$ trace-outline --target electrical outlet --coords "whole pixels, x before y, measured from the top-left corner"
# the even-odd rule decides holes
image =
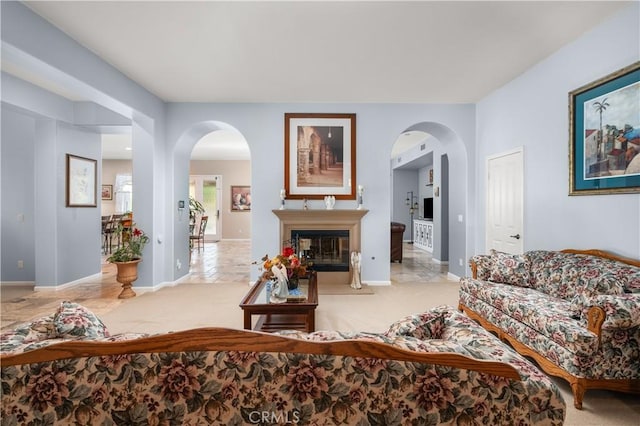
[[[182,266],[182,265],[179,259],[177,259],[176,262],[176,266],[177,270],[180,270]]]
[[[459,266],[463,266],[463,260],[461,257],[459,260]]]
[[[22,269],[24,268],[24,264],[23,260],[18,260],[17,265],[18,265],[18,269]]]

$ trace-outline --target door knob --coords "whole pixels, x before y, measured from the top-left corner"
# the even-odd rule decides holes
[[[520,237],[521,239],[520,234],[517,234],[515,235],[510,235],[511,238],[520,239]]]

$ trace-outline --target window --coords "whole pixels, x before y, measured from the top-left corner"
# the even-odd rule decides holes
[[[133,189],[132,182],[132,176],[128,174],[117,174],[115,181],[115,214],[123,214],[132,211],[132,193]]]

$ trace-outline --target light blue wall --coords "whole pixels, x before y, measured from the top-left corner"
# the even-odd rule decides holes
[[[167,104],[167,142],[172,145],[174,190],[171,206],[181,199],[186,199],[187,189],[185,182],[188,171],[188,155],[199,137],[213,128],[202,123],[211,122],[226,123],[241,132],[250,146],[252,163],[252,257],[257,260],[266,253],[275,253],[279,248],[279,221],[270,210],[279,208],[279,191],[284,185],[284,113],[289,112],[307,112],[356,113],[357,133],[357,184],[365,187],[364,208],[371,210],[362,220],[362,273],[364,282],[385,283],[390,282],[389,232],[391,194],[390,163],[392,147],[398,136],[408,128],[418,123],[429,122],[436,123],[452,135],[457,135],[458,150],[463,154],[474,148],[475,108],[471,105],[340,104],[182,104]],[[181,242],[187,240],[188,227],[185,218],[181,218],[174,208],[173,219],[176,231],[175,256],[183,265],[188,263],[188,247]],[[455,246],[456,258],[466,258],[466,223],[460,223]],[[456,188],[466,188],[468,175],[466,168],[452,174]],[[454,212],[466,215],[466,189],[454,193],[459,200]],[[336,201],[336,209],[355,209],[355,201]],[[312,200],[309,208],[323,208],[322,200]],[[301,208],[301,201],[288,201],[290,208]],[[464,275],[466,269],[462,267],[451,270],[455,275]],[[183,275],[185,271],[176,271],[176,278]]]
[[[574,248],[583,249],[598,248],[640,259],[640,194],[583,196],[569,196],[569,159],[568,142],[569,135],[568,92],[640,60],[640,4],[636,2],[631,6],[535,66],[522,75],[478,103],[477,156],[477,194],[486,194],[486,157],[524,146],[524,234],[525,250]],[[478,200],[477,243],[476,252],[485,252],[485,198],[481,195]]]
[[[2,123],[1,130],[1,191],[2,195],[1,212],[1,236],[2,252],[0,280],[10,282],[35,282],[35,244],[34,221],[34,159],[35,119],[24,115],[3,104],[1,114]],[[23,261],[24,268],[18,269],[18,260]]]
[[[113,114],[102,114],[100,108],[106,108],[129,120],[132,132],[134,164],[134,203],[137,224],[153,238],[145,250],[145,259],[140,265],[137,286],[151,287],[170,280],[173,265],[165,260],[173,258],[173,226],[164,219],[174,211],[167,205],[167,173],[169,158],[166,153],[164,135],[164,117],[165,103],[60,31],[19,2],[1,2],[2,59],[25,69],[35,75],[43,75],[68,91],[82,98],[83,102],[72,102],[52,94],[44,95],[43,91],[26,84],[18,84],[13,77],[2,74],[2,100],[53,121],[47,124],[55,128],[60,123],[78,124],[96,129],[113,124]],[[67,274],[49,265],[41,274],[36,270],[36,281],[53,273],[61,277]],[[57,239],[67,231],[62,217],[55,223],[52,238]],[[86,102],[101,106],[96,114],[87,114]],[[45,232],[43,220],[36,220],[35,228]],[[49,203],[44,211],[57,211],[57,205]],[[124,124],[120,116],[116,124]],[[38,268],[46,262],[37,261]],[[44,196],[48,203],[56,202]]]
[[[363,280],[373,282],[389,282],[390,272],[388,253],[391,204],[390,151],[398,135],[407,130],[425,130],[441,142],[449,160],[449,239],[450,271],[456,275],[466,275],[466,268],[457,266],[460,260],[484,249],[484,196],[485,184],[485,156],[525,145],[525,228],[526,248],[598,247],[640,258],[640,195],[568,197],[567,92],[639,59],[638,3],[555,54],[483,100],[476,105],[364,104],[166,104],[17,2],[2,2],[2,56],[28,69],[49,76],[93,102],[132,121],[136,222],[152,236],[152,243],[147,247],[136,286],[153,286],[179,278],[187,272],[176,268],[176,259],[188,266],[188,227],[176,209],[177,201],[187,199],[188,158],[197,137],[217,128],[234,127],[242,133],[248,142],[252,153],[252,255],[255,259],[278,249],[278,221],[271,211],[279,206],[278,192],[283,185],[284,112],[357,113],[357,183],[365,186],[365,207],[371,211],[363,218]],[[47,250],[68,251],[75,249],[95,250],[95,243],[64,238],[76,226],[85,227],[91,218],[60,206],[61,154],[70,147],[62,143],[59,136],[69,137],[73,147],[88,135],[74,127],[78,105],[18,82],[2,73],[2,101],[39,114],[32,129],[30,120],[3,115],[3,167],[5,147],[4,126],[15,126],[40,153],[32,161],[42,173],[34,174],[35,196],[35,243],[15,237],[28,253],[36,252],[36,283],[46,286],[45,278],[53,274],[58,280],[71,280],[89,272],[80,269],[63,254],[55,262],[45,258]],[[6,242],[3,231],[2,262],[14,242]],[[339,201],[335,208],[353,208],[356,201]],[[52,231],[47,229],[46,214],[56,215]],[[311,208],[322,208],[321,201],[311,202]],[[4,169],[2,203],[5,209]],[[54,247],[47,246],[48,238],[54,238]],[[300,202],[288,202],[291,207],[300,207]]]

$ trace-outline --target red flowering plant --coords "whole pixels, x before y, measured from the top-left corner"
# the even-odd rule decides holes
[[[113,252],[111,256],[107,258],[107,261],[112,263],[123,262],[128,262],[134,260],[141,259],[144,246],[149,242],[149,237],[140,229],[136,227],[134,223],[132,223],[128,231],[123,228],[121,224],[118,225],[118,232],[122,233],[123,245]]]
[[[303,263],[295,253],[293,247],[284,247],[282,253],[270,259],[267,253],[262,259],[262,267],[265,271],[264,276],[268,278],[272,276],[271,267],[275,265],[283,264],[287,270],[287,275],[289,280],[306,276],[307,270],[307,265]]]

